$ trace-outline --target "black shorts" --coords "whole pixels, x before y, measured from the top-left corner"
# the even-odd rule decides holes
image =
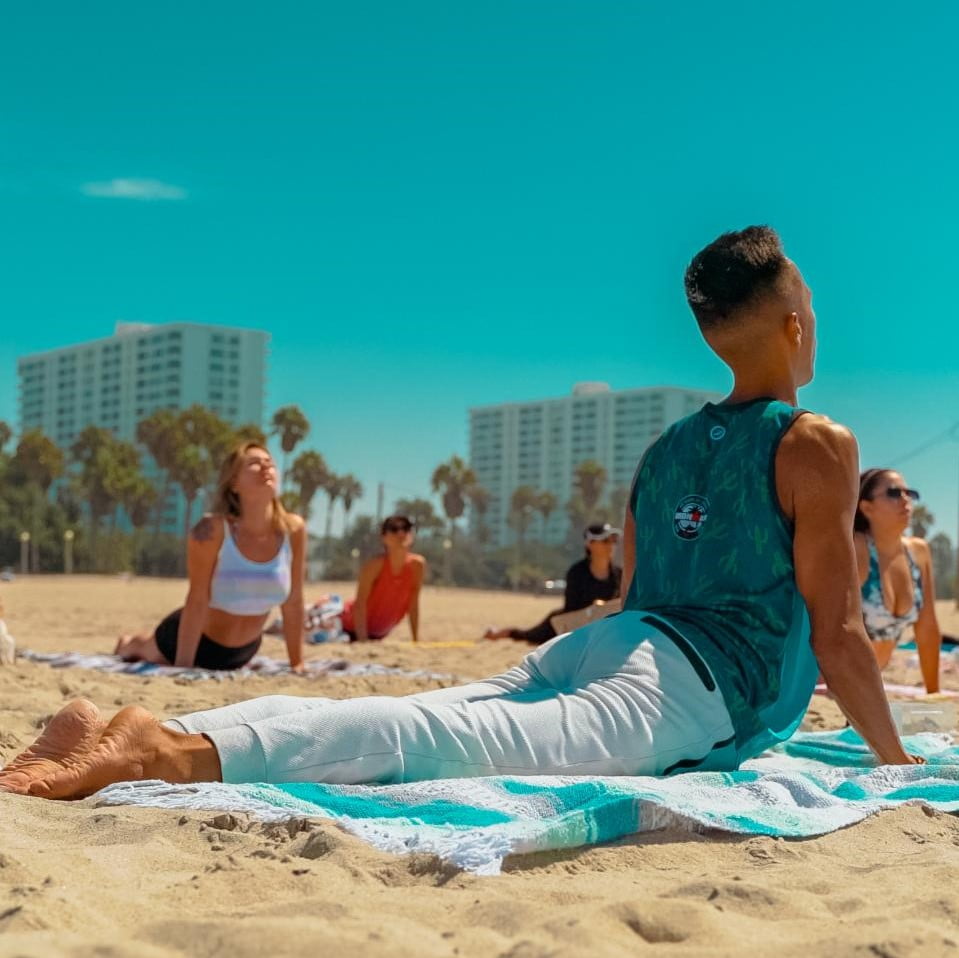
[[[239,647],[228,647],[221,645],[204,634],[200,639],[193,666],[211,670],[231,670],[243,667],[255,656],[262,642],[262,636],[258,636],[252,643]],[[177,638],[182,609],[179,609],[166,616],[156,628],[154,636],[158,649],[171,665],[176,661]]]

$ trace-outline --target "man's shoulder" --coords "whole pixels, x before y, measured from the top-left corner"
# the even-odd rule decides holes
[[[858,448],[854,434],[848,427],[831,419],[825,415],[801,411],[796,417],[783,438],[780,448],[783,453],[793,455],[803,460],[810,456],[815,460],[827,459],[834,460],[838,457],[844,459],[851,455],[858,456]]]

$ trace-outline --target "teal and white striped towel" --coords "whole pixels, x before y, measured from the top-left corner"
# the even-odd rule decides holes
[[[667,827],[786,837],[817,836],[855,823],[876,812],[908,803],[920,803],[947,812],[959,811],[959,750],[945,735],[923,734],[906,738],[907,749],[928,759],[925,765],[876,767],[870,752],[851,729],[835,732],[801,733],[732,773],[691,773],[669,777],[497,777],[432,781],[385,786],[170,784],[159,782],[121,783],[105,788],[87,801],[97,805],[134,805],[243,812],[266,822],[306,816],[335,819],[342,827],[386,852],[429,852],[476,874],[497,875],[506,855],[583,846]]]

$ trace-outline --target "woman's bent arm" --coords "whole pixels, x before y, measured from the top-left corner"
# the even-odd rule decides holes
[[[211,583],[224,533],[223,522],[206,515],[198,521],[191,531],[187,549],[187,562],[189,582],[189,590],[180,620],[177,639],[175,665],[179,667],[194,667],[196,654],[209,609]]]
[[[297,516],[291,516],[290,520],[296,524],[290,534],[292,554],[291,567],[291,591],[281,608],[284,636],[291,668],[295,671],[302,671],[304,662],[304,602],[303,598],[305,571],[306,535],[305,522]]]
[[[922,675],[927,692],[930,694],[939,692],[939,676],[941,641],[941,634],[936,615],[934,577],[932,573],[931,553],[927,543],[923,539],[914,538],[911,542],[913,553],[919,565],[922,579],[923,603],[919,617],[914,626],[915,637]]]

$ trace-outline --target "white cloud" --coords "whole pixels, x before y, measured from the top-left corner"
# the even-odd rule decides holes
[[[81,190],[85,195],[98,198],[130,199],[143,201],[182,200],[187,197],[187,191],[181,187],[153,179],[118,178],[107,181],[82,184]]]

